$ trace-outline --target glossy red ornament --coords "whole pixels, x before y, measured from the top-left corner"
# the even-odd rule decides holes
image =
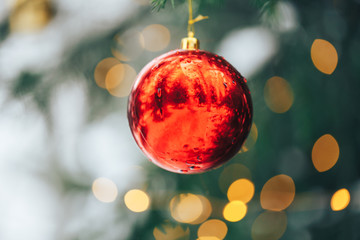
[[[252,102],[245,78],[223,58],[208,52],[200,50],[175,50],[162,55],[145,66],[139,74],[130,93],[128,107],[128,119],[132,133],[139,147],[152,162],[162,168],[172,172],[189,174],[203,172],[218,167],[227,161],[239,151],[250,130],[252,119]]]

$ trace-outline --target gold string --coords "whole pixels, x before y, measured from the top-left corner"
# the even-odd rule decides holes
[[[188,37],[192,38],[193,37],[194,37],[195,32],[194,23],[198,22],[205,19],[208,19],[208,16],[203,16],[201,15],[197,16],[194,20],[193,17],[192,0],[188,0],[189,15],[188,26],[187,31],[188,29]]]

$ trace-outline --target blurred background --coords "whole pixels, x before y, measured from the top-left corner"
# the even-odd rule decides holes
[[[360,239],[360,123],[359,105],[360,99],[360,0],[283,1],[279,0],[211,0],[193,1],[194,15],[202,14],[211,18],[196,24],[196,35],[200,40],[202,49],[222,55],[247,78],[254,105],[254,123],[250,134],[240,153],[222,167],[200,175],[181,175],[167,172],[150,163],[138,148],[129,131],[126,112],[127,98],[136,75],[146,63],[163,53],[178,48],[181,38],[186,36],[187,16],[187,1],[166,2],[164,9],[154,12],[148,0],[0,0],[0,239],[7,240],[37,239],[85,240],[145,239],[167,240],[194,239],[204,240],[241,239],[269,240],[282,239],[300,240],[341,239]]]

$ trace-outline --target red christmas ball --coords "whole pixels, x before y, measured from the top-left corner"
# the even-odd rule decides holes
[[[203,172],[218,167],[227,161],[239,151],[250,130],[252,119],[252,103],[249,90],[246,84],[246,79],[231,65],[223,58],[208,52],[200,50],[175,50],[162,55],[155,59],[144,67],[137,77],[129,97],[128,110],[128,119],[132,133],[139,147],[152,162],[162,168],[172,172],[189,174]]]

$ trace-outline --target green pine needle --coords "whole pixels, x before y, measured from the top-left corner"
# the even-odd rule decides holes
[[[269,16],[273,15],[273,12],[274,14],[277,3],[281,0],[254,0],[254,4],[261,9],[261,13],[263,14],[267,14]]]
[[[262,14],[273,15],[275,8],[276,4],[281,0],[252,0],[255,6],[259,7],[261,10],[261,12]],[[161,9],[165,8],[165,6],[167,2],[167,0],[151,0],[152,10],[154,11],[158,11]],[[209,4],[213,4],[217,3],[222,0],[207,0],[206,3]],[[175,8],[175,4],[174,0],[171,0],[171,4],[173,8]],[[201,0],[202,3],[205,0]]]
[[[157,11],[158,11],[163,8],[164,8],[167,1],[168,0],[151,0],[152,10]],[[172,1],[173,3],[173,0]]]

